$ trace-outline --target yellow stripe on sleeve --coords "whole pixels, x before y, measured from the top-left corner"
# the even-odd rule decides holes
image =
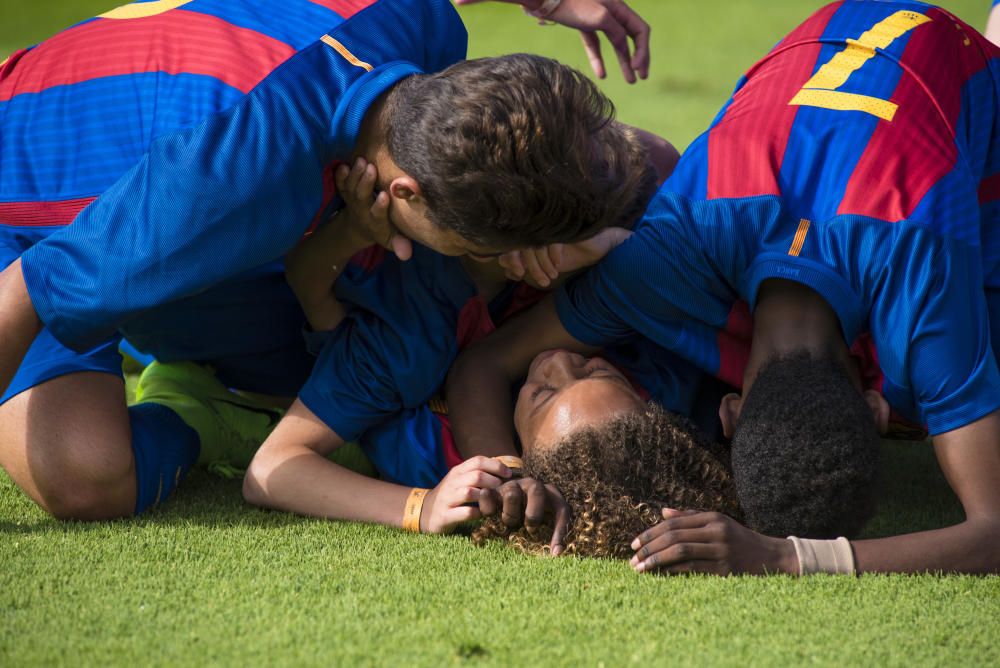
[[[805,219],[801,219],[792,243],[790,248],[787,254],[794,257],[798,257],[801,251],[811,224],[809,220]]]
[[[100,18],[113,19],[131,19],[148,17],[158,15],[187,4],[193,0],[154,0],[156,1],[143,3],[135,3],[121,6],[99,15]]]
[[[840,111],[858,111],[865,112],[887,121],[892,121],[899,106],[890,101],[875,97],[830,90],[812,89],[801,89],[788,104],[793,105],[808,106]]]
[[[352,65],[362,68],[369,72],[373,71],[373,66],[360,60],[355,56],[341,43],[329,35],[324,35],[321,39],[321,41],[334,49]]]

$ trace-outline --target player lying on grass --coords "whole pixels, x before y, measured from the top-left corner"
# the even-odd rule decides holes
[[[637,570],[732,572],[996,572],[1000,567],[1000,385],[995,355],[1000,329],[1000,141],[996,133],[1000,66],[995,46],[944,10],[919,3],[847,1],[822,8],[751,68],[708,132],[692,144],[629,238],[594,268],[519,320],[468,351],[453,368],[448,394],[458,445],[471,453],[512,448],[507,390],[541,349],[567,348],[585,353],[639,333],[743,390],[723,401],[720,413],[732,442],[733,467],[748,457],[758,462],[734,479],[747,522],[814,494],[813,484],[828,479],[846,437],[875,452],[891,406],[929,430],[941,468],[965,509],[966,521],[943,529],[871,540],[804,543],[753,532],[731,519],[685,509],[635,538]],[[751,305],[754,322],[749,360],[735,359],[719,347],[720,336],[736,319],[740,300]],[[881,394],[864,391],[849,347],[867,331],[881,367]]]
[[[327,225],[295,250],[289,262],[289,280],[303,304],[321,351],[312,375],[296,402],[256,455],[245,478],[244,495],[251,503],[322,517],[376,522],[437,533],[450,531],[456,524],[501,510],[502,521],[518,526],[524,514],[530,534],[548,517],[554,531],[545,537],[555,553],[562,550],[567,509],[577,511],[568,545],[583,554],[605,555],[573,538],[585,533],[580,522],[598,519],[575,499],[560,510],[548,504],[546,482],[521,478],[509,482],[509,460],[474,457],[465,461],[451,438],[446,406],[440,398],[424,403],[437,390],[458,350],[479,338],[541,296],[526,285],[508,282],[497,263],[447,258],[416,247],[412,260],[404,263],[379,248],[365,249],[340,270],[323,235],[333,230],[367,226],[358,216],[385,214],[378,203],[370,206],[375,171],[360,160],[353,170],[340,169],[337,183],[348,204],[335,228]],[[616,472],[594,483],[593,489],[627,489],[631,497],[663,505],[704,499],[695,507],[735,511],[731,494],[722,494],[728,475],[699,440],[679,438],[679,423],[657,407],[691,415],[702,374],[670,353],[641,339],[621,343],[601,358],[587,359],[558,350],[537,356],[521,389],[514,415],[529,470],[554,475],[543,462],[560,458],[565,445],[569,452],[608,440],[609,455],[633,458],[636,465],[686,452],[669,471],[649,471],[644,482]],[[818,486],[808,518],[802,514],[765,520],[809,535],[856,531],[871,508],[873,464],[863,459],[843,462],[835,485]],[[563,249],[563,272],[592,263],[628,234],[611,228],[592,240]],[[326,459],[331,453],[357,439],[381,476],[381,481],[360,476]],[[562,480],[577,479],[583,469],[568,461]],[[608,531],[625,518],[610,508]],[[648,513],[635,513],[628,526],[641,526]],[[634,533],[613,548],[616,555],[633,540]],[[637,438],[660,434],[656,443],[635,442]],[[849,514],[851,525],[830,524]]]
[[[193,463],[248,457],[277,416],[270,403],[247,401],[226,388],[295,396],[312,365],[300,342],[301,312],[285,282],[280,258],[310,226],[340,206],[331,177],[335,165],[362,152],[377,164],[391,221],[365,238],[409,254],[409,237],[445,253],[487,252],[588,234],[632,206],[631,193],[646,171],[639,148],[611,124],[610,103],[581,75],[550,61],[526,56],[464,62],[466,33],[454,8],[442,0],[293,0],[278,4],[261,0],[233,0],[227,3],[145,2],[118,8],[8,58],[0,70],[0,266],[7,267],[0,276],[0,463],[31,498],[57,518],[96,519],[135,514],[168,497]],[[151,374],[139,405],[126,407],[117,343],[122,335],[162,361],[192,360],[214,367],[217,377],[195,367]],[[597,0],[567,0],[561,11],[583,28],[589,18],[572,12],[607,5]]]

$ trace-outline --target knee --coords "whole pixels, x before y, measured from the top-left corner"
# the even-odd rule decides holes
[[[74,455],[54,460],[46,458],[43,466],[32,467],[32,473],[38,492],[40,505],[55,518],[65,520],[97,521],[133,515],[135,504],[135,476],[131,456],[122,460],[114,458],[81,458]]]

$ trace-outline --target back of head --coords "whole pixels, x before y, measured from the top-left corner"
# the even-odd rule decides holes
[[[614,105],[582,74],[553,60],[534,55],[516,54],[461,62],[437,74],[411,76],[392,89],[386,104],[389,151],[394,161],[420,184],[432,222],[480,245],[505,248],[542,245],[583,239],[610,225],[630,226],[642,213],[655,188],[655,174],[647,162],[646,151],[633,131],[614,122]]]
[[[804,352],[772,360],[760,370],[744,402],[732,443],[731,462],[737,490],[749,527],[766,535],[823,538],[856,535],[874,512],[879,453],[879,439],[871,411],[861,393],[853,386],[844,369],[830,359],[817,359]]]
[[[555,486],[562,493],[573,513],[572,523],[566,538],[567,552],[590,557],[630,558],[634,553],[630,545],[635,536],[660,521],[662,508],[713,510],[740,517],[731,476],[693,424],[650,403],[644,412],[623,415],[598,427],[581,429],[557,444],[540,452],[530,451],[525,456],[525,475]],[[490,518],[472,535],[476,543],[498,538],[507,538],[511,544],[527,553],[543,553],[551,536],[551,527],[532,538],[523,528],[511,533],[497,518]]]

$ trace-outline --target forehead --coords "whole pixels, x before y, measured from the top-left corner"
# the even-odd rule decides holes
[[[638,395],[619,382],[610,379],[594,378],[574,383],[563,390],[555,397],[536,415],[537,439],[546,442],[554,442],[584,427],[600,425],[624,413],[634,412],[643,408],[644,403]]]

